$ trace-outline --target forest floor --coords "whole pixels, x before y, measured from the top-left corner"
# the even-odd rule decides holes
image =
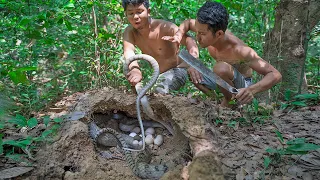
[[[242,110],[232,110],[220,108],[214,100],[201,100],[183,96],[159,95],[150,95],[149,100],[156,115],[163,120],[172,121],[179,126],[183,136],[173,137],[163,129],[156,131],[165,135],[164,144],[159,147],[152,147],[153,158],[152,163],[161,163],[174,160],[179,156],[179,149],[186,143],[190,145],[189,153],[179,160],[179,164],[164,175],[162,179],[215,179],[214,169],[221,169],[226,179],[302,179],[313,180],[320,179],[320,150],[310,152],[304,155],[271,155],[266,152],[267,148],[282,150],[286,148],[286,142],[295,138],[305,138],[307,143],[320,144],[320,106],[308,107],[287,112],[274,110],[263,122],[246,115]],[[63,99],[37,116],[49,115],[53,118],[65,115],[65,119],[58,134],[51,143],[43,143],[36,151],[32,165],[33,169],[17,179],[116,179],[140,179],[134,175],[126,162],[120,159],[107,159],[99,155],[88,132],[88,123],[93,120],[101,127],[111,127],[117,129],[117,124],[112,123],[112,115],[115,111],[122,111],[127,117],[136,118],[135,95],[110,88],[106,88],[102,90],[95,90],[84,93],[76,93]],[[194,159],[203,151],[213,152],[215,161],[209,159],[198,161]],[[23,165],[15,163],[11,160],[7,161],[1,160],[0,165],[0,170]],[[265,168],[265,159],[269,157],[272,161],[266,170]],[[275,131],[280,131],[284,139],[282,144]],[[146,115],[142,114],[143,119],[147,119]],[[38,125],[35,129],[43,130]],[[217,164],[212,163],[217,160]]]

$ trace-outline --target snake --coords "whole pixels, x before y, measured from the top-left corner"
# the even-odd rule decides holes
[[[98,132],[102,129],[99,127],[92,121],[89,126],[89,131],[90,137],[94,140],[96,144],[99,144],[105,147],[115,147],[118,145],[118,141],[113,134],[108,133],[108,134],[101,135],[97,135],[100,134]],[[133,144],[134,138],[130,136],[125,134],[121,134],[122,138],[130,148],[135,148],[135,146]]]
[[[149,89],[155,84],[157,80],[160,73],[158,64],[156,60],[151,56],[144,54],[138,54],[126,59],[126,64],[124,65],[124,69],[125,73],[128,72],[128,67],[132,62],[140,59],[148,61],[151,65],[154,71],[151,78],[144,87],[141,88],[137,93],[136,103],[137,117],[140,127],[142,135],[142,148],[138,150],[130,148],[123,136],[112,128],[105,128],[99,129],[95,123],[91,121],[90,129],[90,133],[93,138],[95,142],[105,145],[109,143],[110,138],[105,135],[110,134],[114,135],[119,142],[124,152],[126,162],[128,163],[134,174],[141,178],[154,179],[159,179],[168,170],[168,166],[160,164],[156,165],[150,164],[151,157],[147,151],[145,145],[145,137],[143,124],[141,116],[140,104],[141,100]],[[152,113],[145,112],[149,115],[151,114],[151,117],[155,117],[154,116],[153,112],[147,100],[144,100],[142,106],[147,108],[151,109]],[[160,123],[170,131],[172,128],[162,121],[157,121]],[[132,153],[132,151],[141,151],[134,160]],[[172,129],[171,132],[173,134]]]
[[[134,160],[133,155],[131,151],[127,150],[129,147],[126,141],[120,133],[111,128],[104,128],[100,129],[94,122],[91,122],[90,127],[90,133],[94,137],[94,141],[98,141],[99,137],[103,137],[107,134],[111,134],[115,136],[124,150],[125,161],[127,162],[129,166],[132,170],[134,174],[141,178],[146,179],[158,179],[162,177],[164,173],[168,170],[168,166],[160,164],[156,165],[150,164],[151,157],[149,152],[147,152],[147,148],[142,152],[140,152]],[[105,142],[106,138],[100,140],[100,143],[105,144],[109,142]]]
[[[149,89],[155,84],[157,80],[160,73],[159,66],[158,62],[151,56],[146,54],[136,54],[138,55],[134,55],[127,59],[126,60],[124,67],[124,72],[126,73],[128,72],[128,68],[131,63],[137,60],[144,60],[148,62],[149,62],[153,69],[153,73],[151,79],[147,82],[145,86],[141,88],[137,95],[136,102],[137,118],[139,122],[140,127],[142,134],[142,148],[138,150],[132,149],[128,149],[126,150],[135,151],[143,151],[145,148],[145,137],[143,123],[142,124],[140,105],[141,100]],[[152,110],[147,100],[148,99],[145,99],[142,104],[145,109],[151,109],[148,111],[146,111],[147,115],[150,114],[151,118],[155,118]],[[162,124],[164,127],[168,129],[171,134],[175,134],[174,133],[171,127],[167,124],[162,121],[158,120],[158,122]]]

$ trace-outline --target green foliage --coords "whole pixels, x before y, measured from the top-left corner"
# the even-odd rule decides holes
[[[262,124],[267,120],[269,120],[271,117],[273,109],[274,110],[272,106],[263,103],[259,103],[257,99],[254,98],[251,104],[246,105],[243,109],[244,109],[245,116],[250,122]]]
[[[16,112],[28,118],[31,111],[38,111],[48,106],[60,97],[74,92],[109,86],[117,87],[122,86],[130,86],[122,72],[122,32],[128,24],[120,2],[115,0],[89,1],[11,1],[5,0],[1,2],[0,21],[0,91],[6,92],[10,98],[20,105]],[[237,1],[219,0],[228,10],[230,15],[229,22],[229,29],[246,43],[260,54],[262,54],[264,44],[262,40],[274,25],[274,10],[279,0],[269,0],[253,1],[241,0]],[[151,16],[173,22],[178,25],[184,20],[190,18],[195,18],[198,10],[206,0],[194,1],[180,0],[151,1]],[[310,36],[310,53],[308,53],[307,73],[308,81],[315,86],[319,84],[319,35],[319,24]],[[173,93],[186,95],[190,93],[195,95],[199,92],[189,81],[186,86]],[[204,61],[211,68],[215,63],[205,49],[200,49],[200,59]],[[151,76],[152,69],[143,65],[145,79]],[[291,102],[291,106],[303,106],[304,104],[297,102]],[[260,115],[255,121],[263,121]],[[95,14],[97,21],[94,22],[93,14]],[[98,31],[95,35],[95,23]],[[256,117],[257,109],[253,108]],[[260,107],[257,108],[262,111]]]
[[[26,158],[32,158],[30,150],[34,149],[40,142],[46,142],[50,141],[50,138],[54,136],[58,131],[61,125],[62,119],[60,118],[56,118],[52,120],[48,117],[44,117],[43,119],[39,119],[33,118],[28,119],[20,115],[15,115],[17,116],[8,120],[5,126],[3,126],[0,130],[10,128],[12,124],[17,128],[25,127],[32,128],[36,127],[40,122],[44,123],[46,125],[46,129],[38,136],[29,136],[15,140],[5,139],[5,134],[0,133],[0,155],[4,154],[6,158],[9,158],[19,162]],[[27,154],[19,154],[19,149],[20,149]],[[47,125],[50,124],[50,126]]]
[[[97,88],[110,85],[114,86],[127,85],[121,71],[122,69],[120,61],[122,53],[121,31],[124,29],[123,14],[123,9],[118,1],[112,1],[35,1],[31,2],[25,1],[2,1],[1,5],[3,9],[0,13],[0,42],[1,46],[0,53],[0,84],[8,84],[8,86],[1,86],[0,90],[4,90],[9,93],[9,96],[17,102],[23,104],[20,110],[20,114],[27,115],[30,111],[43,109],[49,102],[57,99],[60,95],[92,88]],[[97,20],[98,35],[94,35],[94,24],[92,14],[94,8]],[[94,52],[99,51],[99,56]]]
[[[264,171],[268,168],[270,164],[276,164],[280,163],[283,156],[286,155],[300,155],[307,154],[308,152],[316,150],[320,148],[320,145],[309,143],[306,142],[305,138],[297,138],[287,141],[285,141],[281,133],[277,130],[275,130],[275,132],[277,136],[282,147],[275,149],[271,148],[267,148],[266,151],[269,155],[269,156],[264,158]]]
[[[317,92],[317,94],[303,94],[293,95],[297,93],[290,90],[287,90],[284,95],[284,100],[285,98],[286,102],[281,104],[281,109],[291,108],[292,109],[299,107],[305,107],[309,105],[315,105],[319,103],[320,101],[320,96]]]
[[[320,85],[320,50],[319,52],[320,46],[320,21],[315,27],[311,33],[310,36],[308,49],[306,65],[306,75],[308,84],[312,86],[319,87]]]

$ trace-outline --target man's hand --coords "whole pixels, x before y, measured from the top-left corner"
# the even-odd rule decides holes
[[[188,70],[188,72],[190,76],[192,82],[198,84],[196,83],[201,83],[203,80],[201,73],[200,73],[195,69],[192,67],[191,66]]]
[[[129,82],[132,86],[134,86],[142,80],[142,74],[140,70],[136,68],[133,68],[126,76]]]
[[[251,103],[252,99],[253,101],[254,96],[252,92],[249,88],[243,88],[239,89],[239,92],[235,97],[240,104],[247,104]]]
[[[176,35],[172,36],[164,36],[160,39],[164,40],[171,41],[171,42],[180,44],[182,39],[180,36]]]

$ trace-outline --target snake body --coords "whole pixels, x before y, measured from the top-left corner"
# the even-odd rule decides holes
[[[97,144],[107,147],[115,147],[119,144],[117,139],[114,134],[107,133],[102,135],[99,135],[99,131],[102,130],[93,122],[91,122],[89,126],[89,132],[90,136],[95,142]],[[122,138],[130,148],[136,148],[133,144],[134,138],[125,134],[119,134],[123,137]]]
[[[142,134],[142,140],[143,142],[142,149],[137,151],[141,151],[145,149],[145,140],[144,129],[141,117],[140,102],[141,100],[149,89],[155,84],[160,73],[158,62],[151,56],[144,54],[138,54],[126,59],[126,64],[124,65],[126,73],[127,71],[128,73],[128,68],[131,63],[135,61],[140,59],[148,61],[151,65],[153,69],[154,70],[151,78],[144,87],[142,87],[138,93],[136,100],[137,118],[138,119]],[[151,116],[152,119],[156,120],[154,116],[153,112],[147,100],[148,99],[144,99],[143,104],[142,104],[147,115]],[[171,127],[166,123],[162,121],[157,121],[160,123],[167,129],[168,129],[171,134],[175,134],[174,133]],[[130,150],[135,151],[137,150],[130,149]]]
[[[105,128],[101,129],[95,128],[97,130],[93,130],[92,131],[90,127],[90,133],[93,138],[94,136],[94,141],[105,145],[109,139],[102,134],[111,134],[115,136],[120,143],[124,151],[125,159],[129,165],[132,170],[134,174],[141,178],[155,179],[159,179],[169,168],[165,165],[153,165],[148,163],[151,158],[146,158],[149,156],[145,151],[145,138],[144,129],[141,116],[140,103],[141,100],[149,89],[155,84],[160,73],[158,64],[156,60],[152,57],[148,55],[142,54],[138,54],[140,55],[135,55],[127,59],[123,69],[127,74],[129,65],[134,61],[141,59],[149,62],[154,70],[151,78],[144,87],[143,87],[137,92],[138,94],[136,100],[137,119],[138,119],[141,130],[143,143],[142,145],[142,149],[139,150],[129,149],[130,148],[126,141],[121,134],[110,128]],[[155,118],[152,110],[146,98],[142,101],[143,105],[145,111],[148,116],[154,119]],[[133,156],[131,151],[143,151],[144,153],[138,154],[136,160],[134,160]],[[165,123],[161,121],[157,121],[165,127],[173,134],[171,128]],[[93,121],[90,126],[92,127],[96,126]]]
[[[113,129],[109,128],[104,128],[96,131],[92,131],[92,132],[96,132],[94,141],[98,141],[97,140],[100,136],[104,136],[104,134],[111,134],[115,136],[124,150],[125,159],[127,163],[128,163],[134,174],[141,178],[148,179],[159,179],[168,169],[169,168],[165,165],[157,165],[149,164],[149,163],[151,159],[149,153],[145,152],[138,154],[136,159],[134,160],[133,156],[131,151],[125,149],[129,148],[129,147],[122,135]],[[94,122],[91,122],[90,128],[96,126]],[[91,134],[91,129],[90,132]]]

